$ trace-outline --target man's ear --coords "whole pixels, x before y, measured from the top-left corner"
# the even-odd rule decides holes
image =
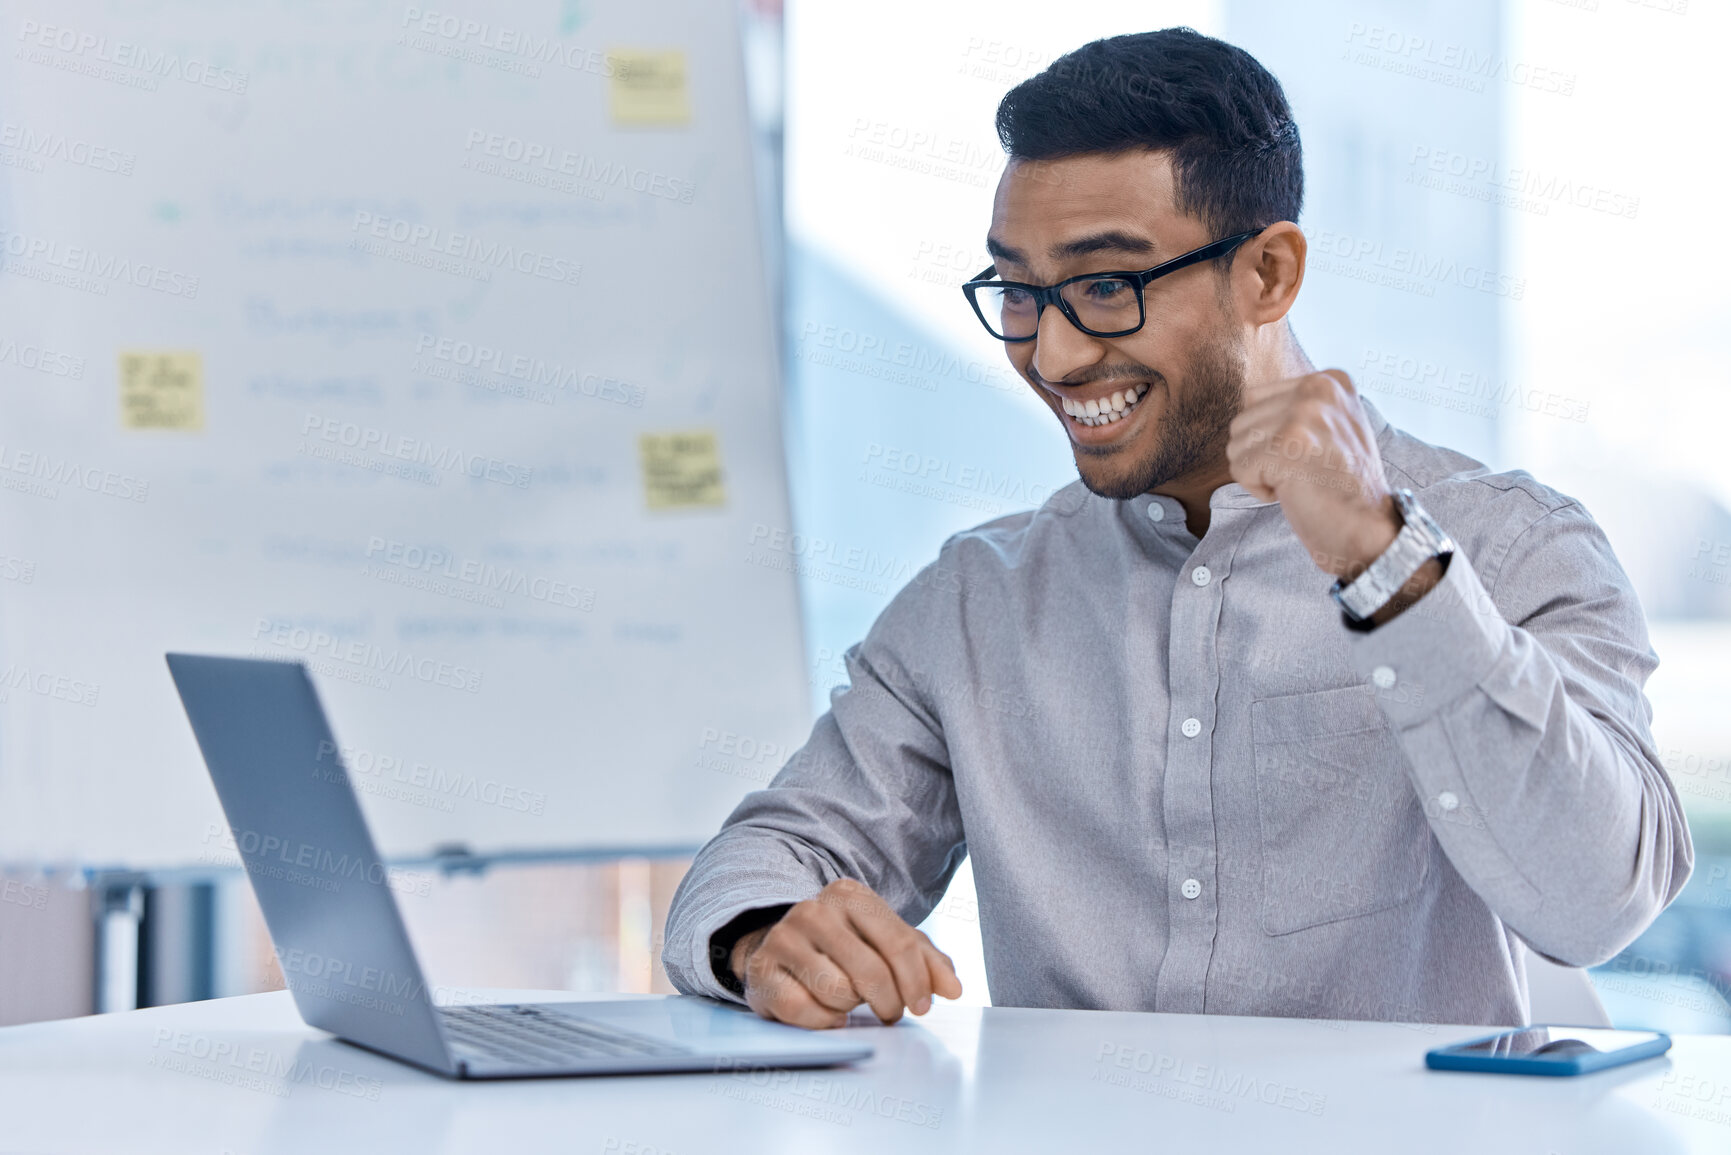
[[[1307,241],[1299,227],[1289,220],[1271,225],[1243,245],[1235,256],[1231,270],[1232,292],[1242,317],[1258,326],[1276,322],[1285,317],[1295,301],[1303,279],[1307,253]]]

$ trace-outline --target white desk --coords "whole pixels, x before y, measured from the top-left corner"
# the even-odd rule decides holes
[[[1484,1033],[1483,1029],[1171,1015],[945,1007],[898,1027],[849,1027],[878,1048],[875,1058],[851,1070],[456,1083],[371,1055],[303,1026],[286,993],[276,993],[0,1030],[0,1152],[230,1152],[240,1155],[323,1152],[555,1152],[633,1155],[705,1155],[723,1152],[1076,1152],[1123,1155],[1127,1152],[1514,1152],[1569,1155],[1731,1151],[1731,1036],[1679,1037],[1667,1058],[1582,1078],[1558,1079],[1427,1072],[1421,1054],[1432,1046]],[[569,993],[523,993],[512,998],[573,999]]]

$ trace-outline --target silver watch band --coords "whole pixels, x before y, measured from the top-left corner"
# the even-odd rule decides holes
[[[1394,491],[1393,497],[1404,524],[1394,541],[1352,582],[1344,584],[1337,579],[1329,592],[1349,617],[1358,622],[1366,621],[1391,600],[1421,567],[1431,559],[1452,554],[1455,544],[1417,502],[1411,491],[1405,488]]]

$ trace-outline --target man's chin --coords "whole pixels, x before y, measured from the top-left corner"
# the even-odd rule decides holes
[[[1112,500],[1129,500],[1147,491],[1140,483],[1135,471],[1108,470],[1099,468],[1098,460],[1085,463],[1082,455],[1077,453],[1077,466],[1080,479],[1088,490],[1097,496]]]

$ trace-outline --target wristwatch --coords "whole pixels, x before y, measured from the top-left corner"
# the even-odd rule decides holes
[[[1433,558],[1442,558],[1445,566],[1456,545],[1419,504],[1409,488],[1394,490],[1393,497],[1403,524],[1395,540],[1349,584],[1336,578],[1329,592],[1340,606],[1351,624],[1366,624],[1378,610],[1388,603],[1424,564]]]

